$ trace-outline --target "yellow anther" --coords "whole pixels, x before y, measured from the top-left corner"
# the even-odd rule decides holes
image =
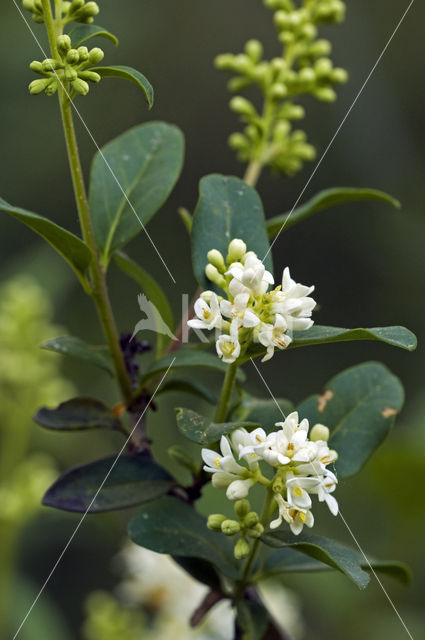
[[[218,468],[220,468],[220,457],[217,457],[215,460],[215,466]]]
[[[298,515],[298,519],[303,523],[305,523],[306,518],[306,514],[303,512],[299,512]]]
[[[303,495],[303,491],[301,487],[297,486],[294,491],[294,493],[297,497],[301,497]]]

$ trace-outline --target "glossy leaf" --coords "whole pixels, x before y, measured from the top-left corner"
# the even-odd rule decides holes
[[[117,459],[116,455],[74,468],[66,472],[49,488],[43,499],[43,504],[49,506],[68,511],[83,513],[97,513],[126,508],[149,502],[165,494],[170,490],[174,483],[173,479],[166,470],[147,457],[123,455]],[[102,485],[107,476],[106,482]]]
[[[362,188],[345,188],[341,187],[321,191],[307,202],[290,212],[279,215],[267,220],[267,229],[269,237],[272,238],[279,234],[281,230],[285,231],[294,225],[306,219],[312,215],[325,209],[344,203],[365,200],[376,200],[385,202],[399,209],[401,204],[393,197],[379,190]]]
[[[176,408],[177,425],[181,433],[190,440],[199,444],[206,445],[218,441],[222,436],[230,433],[238,428],[252,429],[259,426],[259,423],[247,422],[237,422],[215,423],[209,419],[189,409],[181,408]]]
[[[79,338],[72,336],[63,336],[51,339],[42,344],[42,348],[51,351],[76,358],[92,364],[108,372],[109,374],[114,375],[114,370],[112,361],[107,348],[103,346],[93,346],[88,344]]]
[[[226,257],[229,243],[233,238],[239,238],[245,241],[249,250],[255,251],[260,259],[265,258],[264,263],[267,269],[272,271],[272,262],[266,230],[262,203],[257,192],[238,178],[219,175],[210,175],[202,179],[200,183],[200,194],[197,206],[193,216],[192,233],[192,257],[194,273],[201,286],[205,289],[211,289],[211,284],[205,275],[208,250],[217,249]]]
[[[267,610],[261,602],[248,600],[239,600],[237,604],[237,618],[236,620],[238,628],[242,631],[242,640],[263,640],[264,637],[269,624],[269,615]]]
[[[99,67],[100,66],[93,67],[92,71],[94,71],[99,74],[103,78],[114,78],[128,80],[136,84],[141,88],[145,95],[149,108],[153,107],[154,97],[154,91],[152,86],[146,77],[139,71],[131,67],[120,65],[113,65],[115,66]]]
[[[87,287],[86,275],[93,257],[93,253],[85,243],[79,238],[70,232],[57,225],[53,222],[39,215],[9,204],[0,198],[0,211],[7,213],[15,218],[44,238],[65,260],[74,270],[85,288]]]
[[[170,337],[162,332],[168,328],[170,333],[174,334],[174,320],[172,311],[167,298],[162,289],[153,277],[123,252],[116,252],[114,256],[115,261],[120,269],[127,275],[138,283],[147,297],[149,302],[154,306],[154,321],[156,328],[157,352],[158,358],[162,355],[166,346],[170,341]]]
[[[287,415],[293,411],[294,407],[293,403],[286,399],[278,398],[274,399],[270,398],[258,398],[242,391],[241,401],[233,410],[231,416],[232,420],[243,421],[247,421],[260,424],[267,433],[276,429],[275,423],[284,421]]]
[[[153,551],[181,557],[198,558],[210,562],[227,576],[236,579],[239,574],[232,552],[233,545],[227,540],[207,528],[205,518],[198,513],[189,504],[175,498],[166,496],[142,507],[130,521],[128,527],[128,534],[131,540],[137,544]]]
[[[304,554],[339,571],[345,575],[361,589],[365,588],[370,580],[370,576],[361,567],[358,554],[345,546],[333,540],[317,535],[308,533],[303,531],[300,535],[296,536],[284,529],[279,529],[266,532],[261,538],[264,543],[272,547],[283,548],[292,547]]]
[[[110,142],[95,156],[91,171],[90,200],[95,236],[104,257],[105,264],[112,253],[130,241],[136,234],[140,232],[154,214],[166,201],[180,173],[183,161],[184,141],[182,134],[177,127],[160,122],[151,122],[133,128]]]
[[[288,348],[295,348],[340,342],[361,341],[377,341],[381,342],[413,352],[417,345],[417,341],[415,336],[409,329],[399,326],[395,326],[367,329],[363,328],[347,329],[344,328],[316,325],[305,331],[294,332],[293,341]],[[241,359],[242,363],[251,358],[258,357],[266,353],[266,348],[259,344],[253,344]]]
[[[87,397],[77,397],[62,403],[56,408],[52,409],[45,407],[41,408],[34,417],[36,423],[48,429],[63,431],[72,431],[94,429],[98,429],[121,430],[121,425],[120,421],[113,411],[102,402],[96,399]]]
[[[257,581],[287,573],[298,573],[332,571],[332,567],[312,557],[303,554],[293,547],[286,547],[272,552],[264,561],[261,572],[256,577]],[[401,562],[395,561],[383,561],[371,557],[367,558],[374,571],[380,572],[390,576],[404,584],[409,584],[411,580],[411,573],[407,565]],[[369,565],[360,553],[353,551],[357,556],[360,565],[365,571],[370,571]]]
[[[164,383],[158,390],[157,395],[167,392],[172,391],[186,392],[201,398],[213,405],[215,405],[217,401],[216,396],[211,392],[209,388],[196,380],[183,378],[172,378],[170,379],[166,379]]]
[[[154,362],[145,374],[143,378],[142,383],[166,371],[171,366],[170,370],[190,368],[204,368],[214,370],[225,373],[228,366],[224,363],[214,354],[189,348],[182,348],[174,353],[170,353],[159,360]],[[239,381],[243,381],[245,376],[242,370],[238,370],[237,376]]]
[[[77,48],[89,40],[95,37],[102,37],[110,40],[117,46],[119,42],[117,37],[101,26],[92,24],[77,25],[69,34],[72,42],[72,48]]]
[[[328,426],[331,430],[329,445],[338,452],[338,459],[335,464],[337,474],[341,477],[349,476],[358,472],[375,450],[383,441],[394,423],[395,418],[404,403],[404,391],[399,379],[395,376],[381,363],[367,362],[349,369],[339,374],[327,383],[322,393],[308,398],[297,408],[300,416],[308,418],[311,425],[319,422]]]

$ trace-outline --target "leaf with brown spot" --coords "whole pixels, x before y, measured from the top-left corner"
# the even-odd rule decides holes
[[[391,407],[385,407],[387,408],[383,409],[381,413],[384,418],[386,418],[394,416],[398,414],[398,410]]]
[[[318,410],[321,414],[324,411],[328,403],[334,396],[334,394],[332,390],[328,389],[326,389],[322,394],[318,396]]]

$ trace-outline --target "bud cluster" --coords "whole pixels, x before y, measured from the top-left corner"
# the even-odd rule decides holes
[[[49,58],[42,62],[34,61],[30,64],[30,68],[35,72],[43,76],[43,78],[35,80],[28,86],[31,94],[36,95],[44,91],[47,95],[53,95],[57,90],[60,82],[66,87],[69,82],[74,94],[85,95],[89,92],[89,82],[98,83],[102,77],[93,70],[85,68],[99,63],[104,58],[104,53],[98,46],[89,51],[87,47],[81,46],[76,49],[72,48],[70,36],[61,34],[57,39],[57,44],[60,60]]]
[[[77,22],[85,24],[89,24],[93,22],[94,18],[100,11],[98,4],[92,1],[87,2],[84,0],[73,0],[70,2],[62,2],[61,11],[60,11],[63,24],[64,25],[70,22]],[[23,8],[32,13],[32,17],[35,22],[42,23],[44,22],[44,18],[42,4],[41,0],[23,0],[22,2]]]
[[[237,519],[230,519],[221,514],[213,514],[208,517],[207,525],[210,530],[220,532],[227,536],[232,536],[239,535],[234,548],[234,554],[237,559],[242,559],[248,556],[250,551],[250,545],[247,538],[258,538],[262,535],[264,528],[260,521],[259,515],[255,511],[251,511],[251,507],[248,499],[241,499],[234,502],[234,508]]]
[[[301,106],[294,104],[293,99],[298,96],[308,94],[322,101],[332,101],[337,98],[333,85],[344,83],[348,76],[344,69],[334,67],[330,57],[331,45],[328,40],[318,38],[318,25],[325,22],[336,23],[344,20],[345,6],[341,0],[302,0],[299,8],[293,0],[265,0],[265,4],[275,11],[274,21],[284,48],[282,56],[267,60],[263,60],[263,47],[257,39],[248,41],[242,54],[224,54],[216,57],[216,67],[236,74],[229,82],[229,90],[239,92],[251,85],[258,86],[264,97],[264,106],[261,114],[250,101],[239,95],[231,99],[230,106],[246,125],[243,133],[234,133],[229,140],[229,145],[237,151],[239,159],[244,162],[255,160],[290,175],[301,169],[304,161],[315,159],[315,149],[307,143],[305,132],[293,128],[293,122],[302,119],[306,113]]]

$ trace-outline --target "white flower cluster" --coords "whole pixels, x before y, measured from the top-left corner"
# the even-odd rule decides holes
[[[270,528],[278,528],[284,519],[296,535],[302,531],[304,525],[312,527],[315,520],[311,511],[312,503],[310,494],[315,494],[320,502],[325,501],[333,515],[338,514],[338,503],[331,493],[335,490],[337,479],[335,474],[326,467],[337,459],[337,452],[328,448],[329,429],[323,425],[318,424],[313,427],[308,438],[309,424],[307,418],[299,422],[298,412],[293,412],[284,421],[276,424],[281,429],[267,434],[261,427],[249,432],[242,428],[235,430],[229,438],[222,436],[220,445],[221,455],[211,449],[202,449],[202,457],[205,463],[204,470],[212,474],[212,483],[215,488],[227,488],[226,495],[231,501],[247,497],[250,487],[258,482],[271,487],[274,493],[275,508],[278,507],[278,517],[270,523]],[[262,474],[259,465],[261,461],[276,469],[274,478],[270,481]],[[247,466],[239,464],[235,459],[235,453],[240,460],[246,461]]]
[[[311,316],[316,303],[309,295],[315,288],[297,284],[290,276],[289,268],[285,268],[282,279],[282,284],[268,292],[269,286],[275,283],[273,277],[266,269],[255,253],[247,250],[246,244],[241,239],[234,239],[229,244],[226,264],[222,254],[217,250],[213,250],[208,253],[209,263],[206,268],[206,276],[227,294],[227,299],[218,296],[212,291],[204,291],[193,307],[197,318],[187,321],[190,327],[198,329],[219,329],[224,331],[216,341],[216,349],[219,356],[225,363],[232,363],[240,356],[251,342],[261,343],[268,350],[262,361],[268,360],[273,356],[275,348],[285,349],[292,342],[289,332],[309,329],[313,324]]]

